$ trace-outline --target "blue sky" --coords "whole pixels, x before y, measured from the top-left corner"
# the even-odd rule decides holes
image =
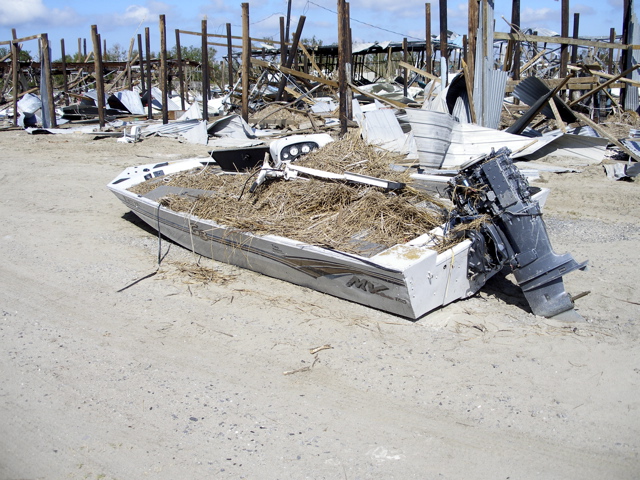
[[[162,1],[148,0],[135,3],[135,0],[0,0],[0,40],[10,40],[11,28],[15,28],[19,37],[48,32],[55,59],[60,57],[60,39],[64,37],[67,54],[77,52],[77,38],[87,38],[87,49],[91,49],[91,25],[95,23],[109,50],[116,43],[127,49],[132,36],[144,32],[145,27],[150,27],[152,51],[159,51],[159,14],[166,14],[168,47],[175,44],[175,29],[200,31],[202,18],[207,18],[209,33],[226,34],[226,23],[232,23],[232,35],[241,35],[241,3],[219,0],[166,0]],[[350,0],[353,41],[401,41],[404,36],[410,39],[424,39],[425,23],[425,0]],[[580,35],[608,36],[611,26],[619,33],[622,28],[622,0],[578,0],[570,3],[572,33],[573,13],[580,13]],[[337,1],[307,0],[292,0],[292,33],[300,16],[306,16],[303,38],[315,37],[328,44],[337,40]],[[279,16],[286,16],[287,0],[256,0],[250,3],[250,35],[256,38],[279,38]],[[543,27],[560,32],[561,2],[554,0],[521,0],[521,22],[523,27]],[[465,35],[467,27],[467,1],[448,0],[448,29]],[[508,26],[502,18],[511,19],[511,0],[495,0],[496,31],[508,31]],[[439,1],[431,1],[432,33],[439,33]],[[198,45],[197,36],[180,37],[183,45]],[[35,53],[37,46],[34,41],[25,43],[24,48]]]

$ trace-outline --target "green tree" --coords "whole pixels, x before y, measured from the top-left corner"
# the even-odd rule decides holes
[[[202,50],[200,47],[190,46],[181,46],[181,56],[182,60],[187,60],[198,63],[201,63],[202,59]],[[213,68],[215,65],[215,59],[217,52],[216,48],[208,47],[208,58],[210,67]],[[167,53],[170,58],[177,58],[177,46],[175,46]]]
[[[21,50],[18,57],[20,62],[32,62],[33,60],[31,53],[27,50]],[[6,57],[4,56],[10,55],[10,49],[8,48],[4,47],[0,48],[0,59]]]
[[[309,39],[310,38],[304,38],[299,41],[308,48],[318,47],[323,45],[323,41],[320,39],[316,38],[315,34],[313,37]]]
[[[128,51],[123,48],[119,43],[115,43],[111,48],[108,48],[106,52],[103,52],[103,57],[104,61],[117,62],[121,62],[126,61],[127,57]]]

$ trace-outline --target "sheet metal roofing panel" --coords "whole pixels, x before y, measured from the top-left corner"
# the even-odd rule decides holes
[[[638,91],[638,87],[626,85],[625,108],[627,110],[637,111],[640,104]],[[630,31],[631,39],[630,44],[637,45],[640,41],[640,26],[636,15],[633,11],[631,19]],[[626,69],[640,62],[640,53],[634,49],[628,51],[627,64]],[[636,81],[640,80],[640,73],[636,69],[628,76],[632,79]]]
[[[487,41],[486,47],[478,40],[476,47],[476,61],[474,77],[473,97],[477,123],[482,126],[492,128],[498,128],[503,103],[508,73],[493,68],[493,21],[485,22],[482,18],[484,9],[480,9],[480,19],[478,31],[478,39],[486,37]],[[488,19],[493,19],[493,4],[489,1],[487,13]],[[484,48],[491,56],[490,58],[484,55]]]
[[[114,95],[129,112],[134,115],[145,115],[146,113],[139,94],[130,90],[125,90],[114,93]]]
[[[185,139],[189,143],[196,144],[207,145],[208,140],[207,123],[206,121],[201,121],[192,128],[180,132],[180,136]]]
[[[493,149],[497,151],[499,148],[506,147],[513,152],[529,145],[533,142],[537,143],[537,140],[507,133],[473,124],[463,124],[455,123],[452,132],[450,145],[441,168],[448,169],[458,168],[469,160],[484,154],[489,154]]]
[[[382,109],[363,113],[362,128],[363,126],[363,135],[366,141],[370,144],[381,146],[388,145],[392,151],[400,151],[405,140],[405,136],[399,123],[393,111],[389,109]]]
[[[155,134],[164,135],[177,135],[184,131],[188,130],[197,126],[200,121],[196,119],[191,120],[174,122],[166,124],[153,124],[149,125],[142,130],[142,133],[148,136]]]
[[[406,115],[408,120],[412,127],[412,131],[415,139],[419,160],[422,167],[439,169],[441,167],[450,144],[452,130],[455,122],[450,114],[426,110],[406,109]]]
[[[599,164],[604,158],[609,140],[602,138],[589,136],[568,134],[561,134],[545,145],[543,145],[536,151],[530,154],[524,155],[522,158],[533,160],[539,159],[546,156],[568,156],[575,157],[579,163],[592,165]]]
[[[543,81],[536,77],[527,77],[518,84],[514,90],[513,95],[529,106],[531,106],[542,97],[550,92],[550,89]],[[569,107],[563,102],[556,98],[555,102],[562,119],[566,122],[571,123],[577,120]],[[548,118],[555,118],[551,108],[547,103],[540,112]]]
[[[152,104],[153,108],[158,109],[162,109],[162,91],[156,87],[152,87]],[[173,102],[169,97],[167,100],[167,107],[168,111],[175,111],[180,110],[180,107]],[[144,95],[143,99],[146,99],[148,96],[148,92]]]

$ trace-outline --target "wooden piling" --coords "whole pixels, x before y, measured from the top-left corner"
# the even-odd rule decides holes
[[[569,36],[569,0],[562,0],[561,11],[561,37],[566,38]],[[560,51],[560,64],[559,77],[564,78],[567,74],[567,68],[569,57],[568,45],[564,44],[561,44]]]
[[[622,43],[627,45],[631,43],[632,37],[632,30],[630,30],[632,13],[632,7],[633,3],[632,0],[624,0],[623,7]],[[622,50],[620,57],[620,71],[626,70],[627,68],[631,66],[632,53],[627,50]],[[625,108],[627,92],[627,85],[621,91],[620,99],[623,109]]]
[[[66,65],[66,61],[65,44],[64,39],[61,39],[61,59],[62,65],[63,87],[63,92],[65,100],[65,105],[67,106],[69,105],[68,92],[68,82]]]
[[[13,40],[11,44],[12,66],[13,106],[13,122],[14,126],[18,126],[18,109],[17,104],[20,91],[19,80],[19,68],[20,70],[19,55],[20,49],[19,44],[15,41],[17,38],[17,34],[16,29],[12,29],[12,34]]]
[[[610,50],[609,48],[608,68],[608,72],[609,74],[613,74],[614,59],[614,50],[612,47]],[[615,41],[616,33],[615,28],[610,28],[610,43],[614,43]]]
[[[139,55],[138,60],[140,75],[140,87],[141,91],[145,91],[144,57],[142,43],[142,35],[137,33],[138,51]]]
[[[226,26],[227,38],[227,47],[228,69],[228,77],[229,89],[231,90],[234,86],[233,61],[233,54],[232,37],[231,24],[227,22]]]
[[[129,50],[128,51],[126,68],[127,82],[127,88],[130,92],[133,88],[132,79],[132,70],[131,66],[133,58],[133,50],[135,42],[134,36],[130,40]]]
[[[162,95],[162,120],[163,124],[168,124],[168,93],[167,70],[166,32],[166,22],[165,15],[161,14],[159,17],[160,43],[160,87]]]
[[[464,34],[462,40],[462,61],[467,58],[468,46],[468,38],[466,34]]]
[[[428,73],[432,74],[433,61],[432,63],[433,57],[432,37],[431,20],[431,3],[425,3],[425,60],[426,62],[425,69]]]
[[[578,39],[579,33],[579,25],[580,13],[574,13],[573,34],[573,39]],[[572,45],[571,61],[570,59],[571,64],[575,64],[577,61],[578,45]]]
[[[285,63],[285,68],[291,68],[293,64],[294,60],[297,55],[299,41],[301,37],[302,31],[306,20],[306,16],[300,16],[295,34],[294,35],[291,47],[290,52]],[[286,85],[287,79],[282,75],[279,85],[278,92],[276,97],[277,101],[281,99]]]
[[[202,42],[201,47],[202,52],[201,53],[202,58],[201,62],[202,80],[202,94],[203,116],[203,120],[208,121],[209,117],[208,112],[209,84],[209,74],[208,51],[207,38],[208,40],[207,27],[207,20],[206,18],[201,21],[201,38]]]
[[[42,68],[44,68],[44,82],[46,83],[47,103],[48,114],[50,122],[48,127],[53,128],[57,128],[57,123],[55,109],[55,102],[53,92],[53,81],[51,67],[51,51],[47,33],[41,35]],[[40,92],[42,98],[42,84],[41,86]]]
[[[153,100],[152,87],[152,72],[151,59],[150,38],[150,34],[149,27],[145,27],[145,47],[147,67],[147,95],[148,102],[147,109],[147,115],[148,119],[153,119],[152,100]]]
[[[439,0],[440,18],[440,46],[441,56],[445,61],[446,69],[445,67],[445,72],[448,73],[448,56],[447,45],[448,41],[447,26],[447,0]],[[445,78],[441,78],[443,88],[447,85],[447,79],[445,75]]]
[[[185,100],[184,81],[184,77],[182,61],[182,56],[180,40],[180,34],[179,29],[175,29],[176,45],[176,54],[178,66],[179,89],[181,102],[181,109],[186,111]]]
[[[287,39],[285,35],[285,18],[280,16],[280,55],[281,59],[280,61],[281,65],[285,65],[288,54],[287,47]]]
[[[520,74],[521,52],[520,42],[517,40],[513,42],[512,53],[512,59],[511,75],[514,80],[520,80]],[[520,27],[520,12],[521,14],[520,0],[512,0],[512,9],[511,24],[512,22],[511,32],[515,34]]]
[[[479,0],[469,0],[468,7],[468,45],[466,61],[468,68],[468,73],[471,86],[473,87],[474,83],[475,63],[477,39],[477,33],[479,25]]]
[[[348,127],[348,117],[347,94],[348,85],[347,72],[347,63],[348,41],[346,4],[345,0],[338,0],[338,78],[339,100],[340,135],[343,136],[347,133]]]
[[[251,43],[249,27],[249,3],[242,3],[242,87],[242,100],[241,111],[242,117],[247,123],[249,119],[249,82],[251,58]]]
[[[407,68],[403,68],[403,93],[406,98],[408,94],[408,85],[407,87],[408,79],[408,70]],[[403,52],[403,61],[408,64],[408,52],[407,37],[403,38],[402,46]]]
[[[102,129],[105,125],[105,94],[104,90],[103,67],[102,59],[101,44],[97,29],[97,25],[92,25],[91,28],[94,57],[94,76],[96,81],[97,101],[98,110],[99,126]]]

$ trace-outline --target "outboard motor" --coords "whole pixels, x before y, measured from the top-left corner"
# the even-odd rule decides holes
[[[558,255],[552,249],[539,204],[531,198],[528,182],[515,166],[510,157],[511,151],[506,147],[482,157],[462,169],[452,181],[447,191],[456,207],[451,217],[454,224],[480,220],[482,225],[477,229],[467,230],[467,235],[473,242],[469,257],[469,277],[481,275],[488,277],[509,264],[534,314],[549,317],[572,312],[574,306],[571,296],[565,291],[562,276],[578,269],[583,270],[588,262],[578,264],[569,253]]]

